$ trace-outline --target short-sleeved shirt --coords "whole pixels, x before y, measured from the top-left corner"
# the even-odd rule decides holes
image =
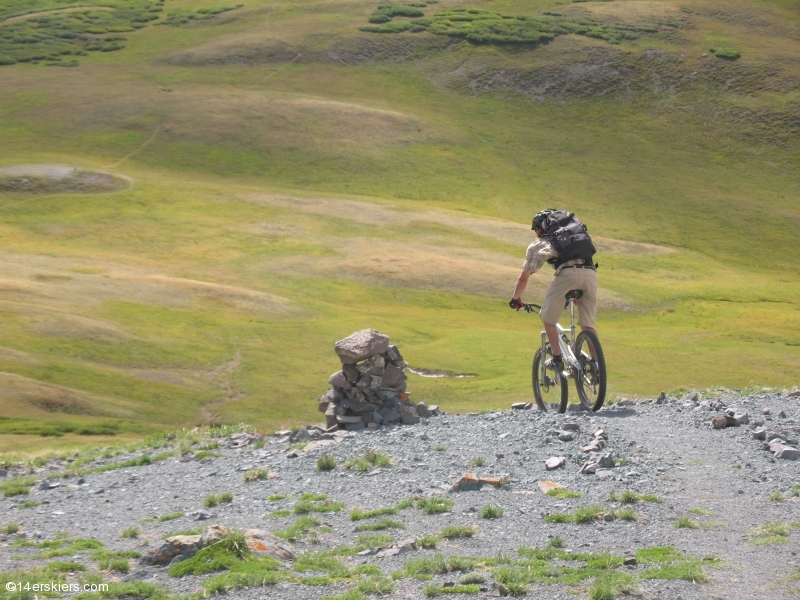
[[[544,263],[550,259],[554,258],[558,255],[552,248],[547,237],[540,237],[527,247],[526,258],[523,267],[523,271],[532,274],[540,270]],[[556,272],[557,275],[563,267],[582,264],[586,261],[583,259],[571,259],[563,263]]]
[[[528,246],[525,261],[523,267],[523,271],[532,274],[540,270],[544,263],[557,255],[552,249],[547,237],[540,237]]]

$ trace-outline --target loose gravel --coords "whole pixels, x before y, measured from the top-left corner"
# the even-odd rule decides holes
[[[717,555],[723,566],[706,569],[711,583],[647,579],[637,583],[645,598],[681,599],[790,597],[800,582],[788,580],[798,574],[800,529],[790,529],[787,544],[752,545],[747,534],[767,523],[800,523],[800,461],[776,460],[752,434],[752,425],[715,430],[709,422],[719,412],[698,403],[669,397],[662,405],[649,400],[623,407],[609,406],[597,413],[557,413],[519,410],[423,419],[419,425],[386,427],[374,432],[350,432],[338,443],[292,454],[275,438],[267,438],[263,447],[228,448],[224,439],[213,456],[199,460],[175,457],[145,465],[62,479],[56,477],[66,464],[54,462],[36,470],[30,494],[0,499],[0,524],[19,523],[19,532],[0,536],[0,571],[7,572],[41,566],[45,561],[19,558],[42,550],[11,547],[18,535],[37,542],[60,535],[97,539],[109,550],[133,550],[144,554],[158,547],[164,535],[220,523],[231,529],[285,529],[298,516],[268,517],[279,510],[292,510],[301,493],[319,493],[347,505],[341,512],[312,513],[323,523],[314,540],[293,543],[300,553],[355,545],[357,526],[387,518],[402,522],[406,528],[384,530],[398,541],[436,534],[449,525],[472,525],[478,529],[473,537],[442,540],[438,549],[424,549],[385,558],[355,556],[342,558],[348,565],[375,564],[388,576],[412,558],[440,554],[495,557],[500,553],[515,556],[519,547],[544,547],[556,536],[573,552],[609,552],[627,558],[643,547],[674,546],[689,556]],[[722,400],[726,408],[736,407],[795,441],[800,435],[800,398],[784,392],[741,396],[727,390],[704,397]],[[316,599],[345,592],[347,584],[315,586],[283,583],[228,592],[230,598]],[[165,568],[140,566],[132,560],[129,574],[101,573],[104,581],[142,580],[163,585],[179,593],[198,592],[206,576],[171,577]],[[350,521],[350,511],[389,508],[412,496],[441,496],[456,502],[450,512],[428,515],[413,507],[369,520]],[[546,516],[592,505],[602,506],[607,513],[630,507],[636,512],[637,521],[596,519],[586,524],[542,522]],[[602,452],[612,452],[618,466],[594,475],[577,473],[587,456],[580,451],[598,426],[609,436]],[[527,597],[561,599],[586,597],[591,581],[578,586],[533,584]],[[482,477],[508,477],[508,487],[484,486],[478,491],[449,491],[467,471]],[[365,455],[371,449],[391,456],[392,465],[360,472],[342,467],[348,459]],[[400,577],[388,598],[421,598],[427,582]],[[584,495],[578,499],[546,496],[536,484],[549,480]],[[657,496],[662,502],[613,503],[608,496],[628,491]],[[207,496],[231,491],[235,500],[208,508],[203,505]],[[561,428],[566,422],[578,424],[571,442],[547,433]],[[273,478],[244,482],[245,472],[260,468],[278,474]],[[337,466],[329,471],[317,471],[317,459],[325,453],[334,457]],[[480,512],[488,504],[504,509],[500,518],[481,519]],[[544,461],[556,455],[567,458],[563,467],[547,472]],[[98,566],[82,554],[58,559],[82,562],[95,572]],[[138,451],[89,465],[126,461],[143,455]],[[678,517],[691,517],[699,528],[675,528]],[[202,509],[214,517],[197,523],[187,514]],[[435,583],[458,582],[459,573],[434,577]],[[141,530],[138,538],[121,538],[121,532],[133,526]],[[641,565],[621,568],[633,576],[647,568]],[[42,479],[60,486],[42,490]],[[21,502],[42,502],[30,508],[20,508]],[[158,518],[177,513],[184,515],[167,521]],[[287,499],[268,501],[272,495],[286,495]],[[10,470],[0,483],[19,474]]]

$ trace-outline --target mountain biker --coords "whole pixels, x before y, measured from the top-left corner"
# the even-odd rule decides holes
[[[564,372],[564,365],[558,340],[557,323],[564,308],[565,296],[570,290],[581,290],[583,294],[578,302],[578,322],[582,330],[587,330],[596,334],[594,326],[597,304],[597,283],[595,266],[591,260],[595,249],[590,243],[581,247],[577,252],[579,257],[560,262],[558,254],[553,248],[545,228],[548,223],[548,217],[554,213],[564,213],[555,209],[546,209],[537,213],[533,219],[532,228],[537,234],[537,239],[528,246],[525,261],[508,306],[517,310],[523,307],[521,296],[527,285],[530,275],[539,271],[546,261],[555,268],[555,275],[545,295],[540,313],[552,352],[554,357],[545,365],[559,372]]]

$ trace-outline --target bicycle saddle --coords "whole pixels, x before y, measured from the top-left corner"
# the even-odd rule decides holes
[[[583,294],[582,290],[570,290],[565,296],[566,300],[576,299],[580,298]]]

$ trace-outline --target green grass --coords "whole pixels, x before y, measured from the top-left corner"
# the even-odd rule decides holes
[[[473,458],[470,462],[470,466],[476,467],[480,467],[485,466],[486,462],[485,458],[484,458],[480,456]]]
[[[511,595],[522,595],[528,593],[532,584],[578,586],[584,587],[583,582],[592,581],[588,597],[598,599],[615,598],[621,595],[641,595],[637,583],[639,579],[684,579],[701,583],[709,580],[705,569],[721,566],[720,560],[712,556],[700,558],[682,554],[677,549],[660,547],[643,549],[637,552],[637,561],[645,567],[641,576],[621,571],[624,558],[607,553],[592,553],[570,552],[551,545],[545,548],[519,548],[517,557],[500,554],[494,557],[433,555],[409,558],[400,570],[392,574],[393,579],[411,578],[430,581],[434,576],[447,574],[451,577],[459,573],[465,573],[459,580],[460,585],[481,585],[490,577],[508,588]],[[439,586],[431,581],[431,586]]]
[[[36,483],[37,477],[21,477],[13,479],[0,483],[0,490],[2,490],[4,497],[10,497],[29,494],[30,487]]]
[[[790,523],[786,524],[773,522],[764,524],[756,529],[745,534],[747,537],[751,538],[749,545],[786,544],[789,542],[789,534],[792,529],[800,528],[800,523]]]
[[[482,7],[414,7],[424,18],[378,10],[395,28],[419,27],[439,35],[359,33],[377,6],[331,13],[316,0],[301,9],[261,1],[214,16],[224,5],[172,6],[150,13],[156,21],[133,21],[145,2],[116,0],[105,8],[4,25],[0,56],[30,57],[31,62],[2,66],[0,164],[58,163],[110,170],[135,180],[130,190],[105,195],[0,193],[0,222],[14,303],[0,307],[3,331],[1,447],[17,452],[127,440],[205,420],[200,407],[213,408],[215,423],[249,422],[268,430],[319,421],[314,399],[337,364],[329,345],[366,323],[390,334],[412,364],[479,374],[475,379],[412,380],[414,394],[453,412],[504,407],[527,388],[528,351],[509,354],[508,348],[534,349],[535,323],[496,304],[513,280],[530,233],[524,225],[538,208],[553,203],[574,210],[600,240],[599,275],[607,300],[598,319],[610,370],[609,396],[649,395],[657,389],[754,386],[753,373],[781,388],[799,383],[797,250],[791,226],[797,219],[798,143],[791,123],[798,45],[781,23],[795,21],[787,4],[732,0],[730,11],[759,19],[760,27],[675,12],[692,26],[672,27],[654,7],[642,8],[636,25],[623,26],[615,4],[586,3],[590,30],[558,7],[514,3]],[[612,64],[635,75],[627,92],[589,83],[535,100],[523,90],[474,88],[500,71],[524,81],[532,69],[568,75],[571,57],[620,49]],[[228,60],[231,46],[246,53],[265,24],[252,16],[267,9],[284,45],[303,51],[303,60],[247,65]],[[414,60],[366,58],[358,67],[317,61],[365,36],[378,53],[401,41]],[[651,51],[687,57],[679,71],[698,73],[690,85],[669,59],[652,67]],[[487,42],[458,44],[445,54],[427,48],[454,35]],[[756,265],[741,239],[770,239]],[[663,81],[681,81],[669,94],[648,84],[654,67]],[[534,277],[525,299],[540,299],[548,277]],[[4,3],[8,16],[43,5]],[[236,389],[236,402],[225,402],[220,383]],[[45,63],[75,61],[80,68],[53,69]],[[551,45],[519,43],[556,35]],[[741,54],[737,61],[723,60],[727,48]],[[496,46],[499,41],[517,45],[513,53]],[[642,31],[655,21],[661,33]],[[88,38],[53,37],[56,31]],[[761,322],[781,324],[765,333]]]
[[[637,514],[633,509],[628,508],[607,511],[601,506],[591,505],[589,506],[581,507],[572,513],[556,513],[548,515],[543,518],[543,522],[548,523],[571,523],[582,524],[589,523],[601,518],[606,514],[610,514],[613,519],[617,519],[629,521],[637,521]]]
[[[357,541],[358,545],[365,548],[378,547],[386,547],[392,543],[392,537],[384,534],[359,534]]]
[[[292,524],[283,530],[275,531],[275,535],[288,541],[296,540],[313,531],[316,526],[320,524],[319,520],[311,516],[306,515],[299,518]]]
[[[558,498],[558,499],[573,498],[579,498],[584,497],[582,493],[576,491],[572,491],[561,488],[556,488],[547,491],[545,495]]]
[[[362,524],[356,527],[356,531],[379,531],[392,528],[405,529],[405,525],[401,522],[389,519],[384,519],[376,523]]]
[[[697,529],[701,527],[699,523],[688,517],[683,516],[675,519],[674,526],[677,528],[682,528]]]
[[[688,512],[694,514],[708,516],[713,514],[713,511],[706,509],[695,507],[688,509]]]
[[[663,501],[657,496],[649,494],[640,494],[631,490],[627,490],[621,494],[612,491],[608,498],[610,502],[635,503],[641,501],[660,503]]]
[[[272,502],[287,499],[290,497],[288,495],[280,494],[274,494],[267,497],[268,501]]]
[[[430,549],[436,549],[442,538],[438,535],[427,534],[416,539],[416,543],[419,548]]]
[[[132,526],[126,528],[121,532],[120,537],[125,538],[137,538],[141,532],[138,527]]]
[[[440,585],[432,583],[428,583],[424,589],[424,594],[428,597],[433,597],[445,594],[479,594],[481,590],[481,586],[476,584],[462,585],[456,585],[449,587],[444,587]]]
[[[373,451],[369,451],[362,457],[356,457],[349,459],[343,464],[346,469],[354,469],[359,472],[365,472],[378,467],[386,467],[391,466],[391,459],[386,455],[380,452]]]
[[[31,508],[42,504],[41,502],[37,501],[26,501],[17,506],[19,507],[17,508],[22,509]]]
[[[442,529],[439,535],[443,538],[448,539],[472,537],[476,531],[475,527],[467,525],[451,525]]]
[[[351,521],[355,521],[387,515],[394,515],[398,513],[398,509],[391,507],[389,508],[384,508],[367,511],[355,508],[351,511],[349,517]]]
[[[450,512],[455,504],[454,501],[446,498],[438,497],[429,497],[425,498],[415,499],[414,506],[425,514],[430,515]]]
[[[247,471],[243,477],[243,481],[246,482],[262,480],[265,480],[269,478],[269,471],[263,468],[260,468],[248,471]]]
[[[229,503],[233,502],[233,497],[232,493],[228,492],[223,492],[219,494],[211,494],[206,497],[204,501],[204,506],[208,508],[212,508],[222,503]]]
[[[304,494],[300,496],[301,500],[293,507],[294,514],[307,514],[311,512],[337,512],[343,510],[346,505],[342,502],[335,502],[327,499],[326,495],[318,496],[310,496],[321,498],[317,500],[313,500],[303,499]]]
[[[334,469],[336,465],[335,458],[331,455],[323,455],[318,458],[317,463],[317,470],[322,471],[330,471]]]
[[[488,519],[492,519],[499,518],[504,514],[504,510],[500,507],[491,505],[487,505],[482,508],[480,512],[480,518]]]
[[[20,528],[19,524],[10,523],[0,527],[0,531],[1,531],[7,534],[14,534],[18,532]]]
[[[161,539],[165,540],[170,537],[178,536],[191,535],[200,535],[203,531],[202,527],[197,529],[185,530],[167,534],[163,535]]]
[[[163,522],[176,519],[181,517],[185,515],[182,511],[179,511],[163,515],[157,518],[157,522]]]

